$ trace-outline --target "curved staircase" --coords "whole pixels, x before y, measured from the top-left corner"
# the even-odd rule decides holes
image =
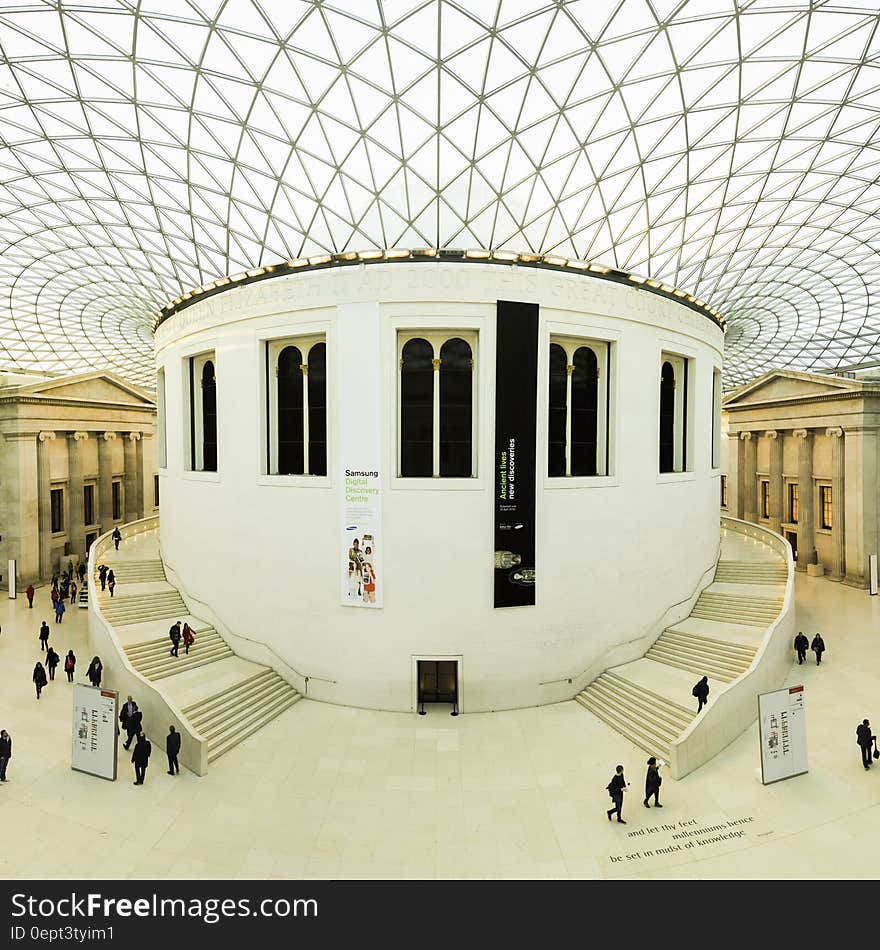
[[[106,551],[102,562],[114,570],[116,585],[113,597],[96,582],[97,599],[103,616],[112,626],[132,667],[149,681],[161,681],[163,693],[177,705],[188,722],[208,743],[208,762],[212,762],[299,701],[303,696],[271,668],[239,658],[219,633],[207,622],[191,615],[179,591],[167,581],[161,558],[128,558],[129,543],[118,552]],[[171,656],[170,627],[175,621],[188,622],[196,637],[188,655],[181,640],[178,657]]]
[[[692,687],[703,675],[709,678],[710,698],[749,670],[766,631],[782,610],[788,570],[785,560],[765,544],[745,548],[754,558],[725,557],[726,549],[741,556],[744,545],[734,537],[722,542],[722,553],[712,582],[698,597],[690,616],[665,629],[642,658],[604,672],[575,697],[576,701],[639,748],[669,760],[671,745],[696,717],[697,700],[692,697]]]

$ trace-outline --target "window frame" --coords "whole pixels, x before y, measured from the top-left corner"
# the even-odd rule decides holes
[[[818,484],[818,503],[817,508],[818,524],[818,528],[824,531],[833,531],[833,496],[831,484]],[[826,504],[826,495],[827,497],[827,507]],[[828,518],[826,518],[826,509]]]
[[[698,366],[695,356],[664,349],[660,351],[658,365],[659,372],[656,385],[657,400],[655,457],[658,467],[658,479],[675,481],[674,476],[693,475],[695,471],[694,462],[693,439],[695,407],[694,398]],[[660,417],[662,406],[662,379],[663,365],[669,362],[673,371],[674,390],[672,443],[673,447],[673,460],[671,470],[660,470]]]
[[[722,378],[722,371],[718,366],[712,366],[712,404],[710,466],[714,472],[720,469],[722,426],[722,401],[723,397]]]
[[[158,367],[156,374],[156,388],[157,422],[156,429],[158,442],[157,449],[158,468],[167,469],[167,429],[166,376],[164,367]]]
[[[769,520],[770,516],[770,483],[768,478],[759,478],[758,480],[760,511],[759,520]]]
[[[720,476],[720,507],[728,510],[729,504],[727,475],[722,473]]]
[[[50,533],[53,535],[62,535],[66,533],[65,514],[64,508],[66,498],[65,485],[50,486]]]
[[[114,523],[122,521],[124,517],[124,507],[123,484],[122,479],[115,477],[111,479],[111,519]]]
[[[544,472],[548,481],[555,482],[561,479],[587,479],[608,478],[611,474],[611,434],[612,374],[613,344],[617,341],[595,337],[550,331],[545,346],[546,363],[544,377],[547,396],[544,414],[545,433]],[[573,392],[572,379],[575,353],[583,347],[591,350],[596,358],[597,368],[596,443],[596,473],[592,475],[586,474],[572,474],[571,467],[572,443],[572,408]],[[562,347],[566,356],[566,417],[565,470],[564,475],[551,475],[549,457],[549,423],[550,351],[554,344]]]
[[[93,481],[84,481],[83,486],[83,522],[85,527],[97,526],[98,522],[94,518],[96,510],[97,484]],[[88,520],[89,507],[86,503],[86,490],[90,491],[91,497],[91,512],[92,518]]]
[[[160,492],[160,478],[159,473],[153,473],[153,485],[154,499],[153,508],[159,508]]]
[[[790,481],[787,485],[787,507],[788,523],[794,525],[799,523],[799,481]]]
[[[217,478],[221,463],[219,431],[220,427],[220,394],[218,385],[219,373],[216,347],[187,354],[182,357],[183,371],[184,413],[184,471],[189,474],[195,474],[211,479]],[[217,423],[217,469],[204,469],[203,448],[203,405],[201,381],[204,365],[209,361],[213,363],[215,386],[215,407]]]
[[[397,483],[419,484],[424,485],[438,481],[445,485],[456,482],[470,483],[480,478],[479,461],[479,328],[456,325],[442,327],[432,326],[420,327],[402,323],[394,328],[396,349],[396,383],[395,414],[396,446],[394,472]],[[461,339],[470,346],[472,367],[471,378],[471,472],[469,476],[440,474],[440,352],[444,344],[452,339]],[[421,338],[431,346],[434,366],[432,374],[433,390],[432,447],[432,476],[410,476],[401,474],[403,441],[402,434],[402,414],[403,410],[402,389],[402,371],[403,349],[407,342]]]

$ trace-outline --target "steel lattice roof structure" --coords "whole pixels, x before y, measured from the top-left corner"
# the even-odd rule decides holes
[[[18,3],[0,0],[0,366],[53,373],[105,367],[145,385],[153,385],[151,323],[168,300],[229,274],[295,258],[373,248],[487,248],[594,261],[670,284],[707,301],[728,319],[726,385],[739,384],[774,366],[823,371],[880,358],[880,311],[874,286],[880,273],[880,15],[875,0],[784,2],[780,0],[212,0],[104,0]]]

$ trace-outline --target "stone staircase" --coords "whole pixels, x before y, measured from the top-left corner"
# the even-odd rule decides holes
[[[191,723],[209,742],[209,762],[213,761],[301,699],[302,695],[272,670],[264,669],[241,682],[231,689],[223,690],[181,710]]]
[[[642,658],[603,673],[576,696],[575,700],[642,750],[668,759],[671,745],[696,716],[696,702],[688,709],[676,700],[689,701],[691,687],[702,675],[710,679],[710,696],[745,673],[751,666],[766,628],[772,624],[783,607],[787,568],[783,559],[758,558],[751,560],[720,559],[712,583],[700,594],[689,617],[665,629]],[[755,590],[756,585],[779,587],[779,592]]]
[[[113,557],[111,551],[106,553],[104,563],[113,568],[117,584],[114,598],[101,589],[96,577],[97,596],[103,616],[116,630],[118,638],[133,668],[150,681],[164,681],[172,695],[180,687],[188,698],[198,696],[181,710],[191,725],[208,743],[208,762],[215,760],[303,698],[298,691],[270,668],[239,659],[220,634],[209,624],[191,615],[178,590],[168,583],[161,559],[131,560]],[[169,628],[177,620],[188,622],[196,635],[188,656],[181,640],[178,657],[170,656]],[[229,674],[229,659],[235,659],[234,674]],[[217,690],[220,681],[225,688]]]

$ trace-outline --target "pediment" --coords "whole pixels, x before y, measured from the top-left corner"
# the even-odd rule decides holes
[[[103,373],[94,373],[42,381],[18,388],[18,394],[56,399],[86,400],[126,405],[141,408],[155,408],[155,403],[147,393],[111,374]]]
[[[860,381],[785,371],[774,371],[731,393],[723,400],[723,407],[728,411],[780,401],[847,394],[864,388]]]

